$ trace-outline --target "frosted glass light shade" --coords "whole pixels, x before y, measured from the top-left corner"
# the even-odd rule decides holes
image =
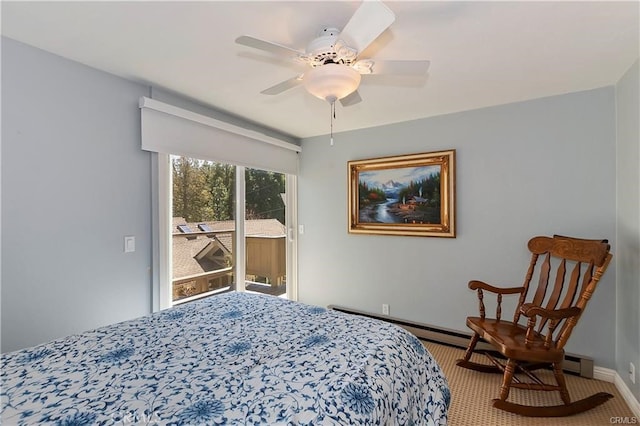
[[[358,87],[361,80],[361,75],[355,70],[349,66],[337,64],[326,64],[312,69],[305,73],[303,79],[303,83],[307,91],[318,98],[332,102],[345,97],[355,91]]]

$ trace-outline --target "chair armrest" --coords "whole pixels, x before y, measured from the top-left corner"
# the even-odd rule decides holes
[[[516,287],[504,288],[496,287],[481,281],[475,280],[469,281],[468,287],[472,290],[477,290],[479,289],[488,291],[493,293],[500,294],[515,294],[522,293],[525,287]]]
[[[480,318],[484,320],[485,318],[485,308],[483,300],[483,290],[496,294],[497,298],[496,315],[496,319],[500,322],[501,314],[502,295],[507,294],[522,294],[524,290],[524,287],[519,287],[503,288],[495,287],[484,282],[475,280],[469,281],[468,287],[472,290],[477,290],[477,294],[479,302],[479,306]]]
[[[546,336],[543,336],[544,340],[544,348],[547,349],[557,345],[563,346],[568,336],[560,337],[558,343],[553,343],[553,337],[554,331],[561,320],[569,318],[567,321],[572,321],[573,317],[577,322],[577,317],[581,314],[582,309],[575,307],[560,309],[547,309],[527,303],[525,303],[520,308],[519,312],[528,318],[527,325],[527,330],[525,338],[525,347],[530,348],[537,334],[534,330],[537,321],[536,319],[539,315],[542,319],[539,332],[546,322],[547,330]]]
[[[530,318],[534,316],[539,316],[543,318],[554,320],[559,320],[576,316],[578,316],[582,311],[580,308],[576,307],[567,308],[563,309],[555,309],[551,310],[543,308],[538,306],[534,306],[529,303],[524,303],[520,308],[520,313],[525,316]]]

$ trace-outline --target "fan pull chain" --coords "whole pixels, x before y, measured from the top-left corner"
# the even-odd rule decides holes
[[[332,146],[334,145],[333,134],[333,122],[335,118],[335,101],[330,103],[330,145]]]

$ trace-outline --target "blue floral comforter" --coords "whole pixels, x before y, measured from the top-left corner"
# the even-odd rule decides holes
[[[2,355],[1,392],[2,424],[47,424],[70,425],[117,424],[193,425],[446,425],[450,394],[445,377],[435,361],[416,337],[395,325],[269,296],[241,293],[227,293],[28,349]]]

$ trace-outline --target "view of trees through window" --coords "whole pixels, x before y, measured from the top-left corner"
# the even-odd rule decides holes
[[[233,261],[235,224],[234,219],[236,167],[232,165],[183,157],[171,157],[173,196],[172,204],[173,222],[172,236],[173,296],[174,301],[232,287],[233,283]],[[282,295],[286,290],[285,219],[285,174],[245,168],[245,239],[246,289]]]
[[[183,217],[186,222],[233,220],[233,214],[235,191],[235,165],[223,164],[183,157],[172,157],[173,197],[173,217]]]
[[[235,166],[231,165],[182,157],[173,157],[172,162],[173,184],[173,217],[183,217],[187,222],[232,220],[235,192]],[[285,213],[282,195],[285,191],[285,175],[278,173],[254,169],[246,169],[245,174],[246,187],[245,191],[246,215],[246,220],[275,218],[284,225],[285,219]]]

